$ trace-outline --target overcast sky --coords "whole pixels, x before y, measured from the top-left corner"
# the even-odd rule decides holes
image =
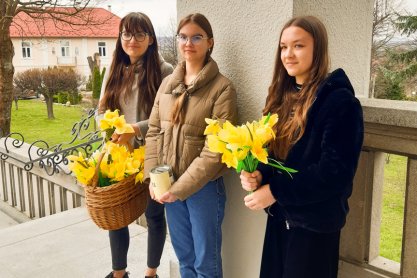
[[[415,0],[403,0],[403,5],[406,11],[415,15],[417,14],[417,1]]]

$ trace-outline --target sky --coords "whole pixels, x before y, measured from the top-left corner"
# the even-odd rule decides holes
[[[174,25],[176,28],[176,0],[100,0],[98,6],[108,9],[108,5],[112,6],[111,7],[111,11],[118,16],[122,18],[123,17],[130,12],[142,12],[149,16],[155,29],[157,36],[163,36],[169,34],[170,26],[171,22],[174,21]]]
[[[417,14],[417,1],[415,0],[402,0],[404,8],[406,11],[415,15]]]

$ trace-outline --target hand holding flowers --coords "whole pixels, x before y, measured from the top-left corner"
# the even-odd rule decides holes
[[[144,145],[132,151],[128,146],[116,144],[109,140],[114,133],[120,135],[130,133],[134,133],[132,126],[126,123],[124,116],[119,116],[118,111],[112,112],[108,109],[100,123],[100,129],[104,134],[102,150],[95,151],[88,159],[81,151],[78,156],[74,155],[68,156],[70,170],[73,172],[79,182],[84,185],[91,185],[97,167],[98,183],[99,187],[109,186],[122,180],[131,175],[136,174],[135,183],[143,181],[144,151]]]

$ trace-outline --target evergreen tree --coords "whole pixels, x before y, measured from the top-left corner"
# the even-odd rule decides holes
[[[103,80],[106,70],[105,66],[104,68],[103,68],[101,73],[100,74],[100,69],[96,66],[95,65],[93,72],[92,92],[92,96],[94,100],[98,100],[100,97],[101,89]]]
[[[401,53],[397,53],[393,55],[394,59],[402,63],[404,66],[399,73],[407,78],[411,78],[417,76],[417,46],[414,44],[411,48]],[[406,16],[399,16],[396,25],[398,29],[403,35],[410,36],[417,33],[417,15],[410,15]]]

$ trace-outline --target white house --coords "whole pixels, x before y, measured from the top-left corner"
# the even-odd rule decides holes
[[[118,27],[121,19],[106,9],[100,8],[88,8],[85,11],[92,20],[101,23],[96,25],[77,26],[55,21],[49,16],[41,20],[31,18],[26,14],[22,13],[15,17],[12,25],[10,29],[10,33],[15,52],[13,63],[16,72],[21,72],[31,68],[43,68],[56,66],[61,67],[69,67],[74,69],[83,76],[91,75],[87,57],[99,53],[102,67],[109,67],[119,33]],[[70,20],[77,25],[81,19],[75,17]]]

